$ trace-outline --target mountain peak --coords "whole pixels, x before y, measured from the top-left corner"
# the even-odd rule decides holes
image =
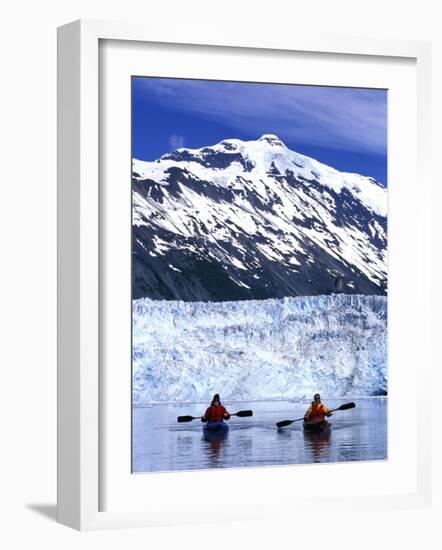
[[[286,146],[278,136],[274,134],[263,134],[258,140],[258,142],[265,142],[273,146],[281,146],[286,148]]]
[[[134,161],[133,206],[134,279],[133,294],[135,298],[148,297],[155,300],[181,300],[193,302],[245,300],[346,292],[350,294],[385,294],[387,281],[386,261],[387,255],[387,191],[365,176],[341,172],[289,149],[273,134],[265,134],[259,139],[248,141],[230,139],[206,147],[173,151],[156,162]]]

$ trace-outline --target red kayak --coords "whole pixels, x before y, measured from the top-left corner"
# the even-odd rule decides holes
[[[324,419],[317,419],[319,420],[304,421],[303,426],[304,430],[310,432],[318,432],[320,433],[329,430],[331,426],[331,423]]]

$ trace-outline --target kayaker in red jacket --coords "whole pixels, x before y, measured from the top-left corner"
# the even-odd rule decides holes
[[[221,403],[219,394],[215,394],[211,403],[210,407],[208,407],[204,415],[201,419],[202,422],[220,422],[230,419],[230,415],[226,409]]]
[[[305,414],[304,419],[306,421],[324,421],[326,416],[328,417],[332,415],[332,413],[321,401],[320,393],[319,395],[318,393],[314,395],[314,399]]]

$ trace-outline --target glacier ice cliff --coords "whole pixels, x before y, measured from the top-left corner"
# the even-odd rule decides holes
[[[208,401],[216,391],[227,401],[310,398],[317,391],[328,397],[385,395],[387,391],[387,298],[383,296],[347,295],[339,294],[228,302],[208,302],[156,301],[145,298],[133,301],[133,402],[135,406],[158,402],[189,402]]]

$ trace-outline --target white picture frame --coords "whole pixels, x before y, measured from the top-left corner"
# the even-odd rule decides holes
[[[431,204],[429,123],[431,115],[429,88],[431,47],[429,43],[343,37],[281,36],[270,39],[251,33],[237,37],[220,31],[218,36],[206,36],[203,29],[189,33],[186,29],[169,36],[166,28],[114,22],[76,21],[60,28],[58,35],[58,366],[58,522],[80,530],[142,526],[207,520],[202,509],[187,515],[162,507],[127,507],[124,502],[110,510],[103,510],[100,487],[103,482],[103,439],[100,416],[102,412],[100,379],[103,365],[100,350],[101,327],[100,306],[104,295],[100,283],[103,273],[100,214],[102,208],[99,170],[100,148],[100,41],[125,41],[129,44],[142,43],[164,43],[184,48],[190,45],[227,48],[234,54],[247,48],[279,52],[305,52],[336,55],[412,59],[417,65],[417,161],[420,177],[417,223],[419,230],[419,264],[416,275],[421,283],[417,290],[416,307],[421,317],[419,345],[426,350],[427,357],[431,358],[430,323],[431,254],[430,213],[425,205]],[[424,414],[425,388],[429,386],[431,361],[423,361],[416,386],[416,405],[413,426],[417,428],[415,472],[416,478],[415,490],[407,493],[395,492],[353,497],[336,494],[335,507],[344,512],[357,506],[365,510],[400,507],[426,506],[431,499],[430,428]],[[218,517],[222,520],[262,517],[266,511],[265,497],[259,501],[251,492],[246,513],[240,502]],[[201,473],[192,479],[192,483],[204,484],[210,474],[214,483],[224,483],[228,476],[235,481],[249,476],[243,472]],[[281,495],[285,508],[304,507],[308,499],[287,503],[287,495]],[[160,488],[163,480],[151,478],[153,492]],[[275,494],[267,506],[274,518]],[[180,479],[185,487],[191,473],[182,473]]]

